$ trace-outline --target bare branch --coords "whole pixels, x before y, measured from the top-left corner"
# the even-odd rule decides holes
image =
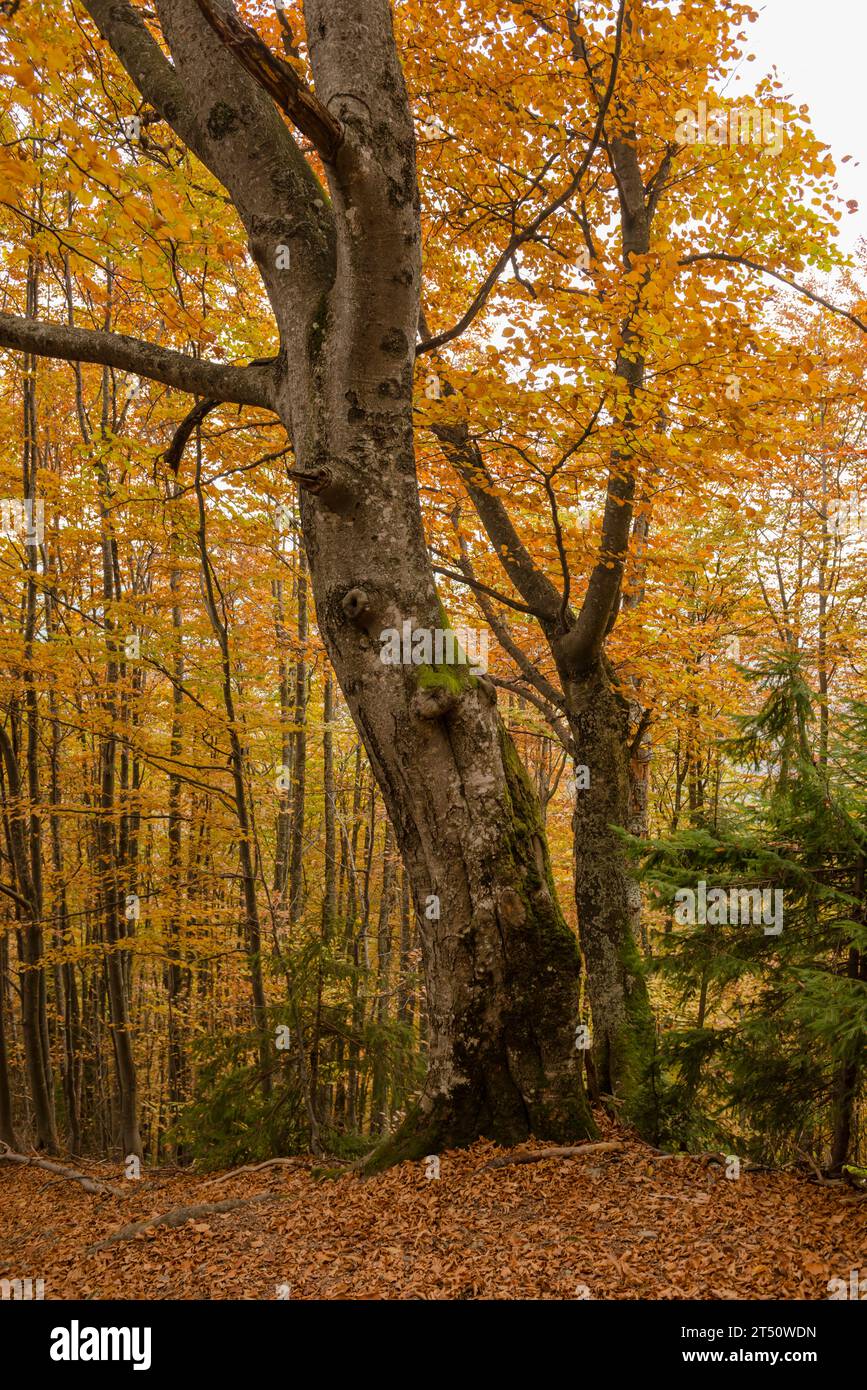
[[[463,334],[484,307],[503,271],[521,246],[535,237],[545,222],[570,201],[577,191],[594,155],[599,147],[605,120],[615,89],[621,51],[626,0],[620,0],[616,24],[615,44],[608,84],[599,106],[596,123],[584,157],[562,192],[542,208],[523,229],[514,233],[478,289],[465,313],[453,327],[417,345],[416,353],[435,351]]]
[[[741,266],[770,277],[798,293],[812,302],[849,321],[863,332],[867,332],[867,323],[855,315],[809,289],[794,279],[757,262],[748,257],[733,253],[715,252],[694,253],[681,259],[678,264],[683,267],[705,262],[718,262]]]
[[[4,1142],[0,1141],[0,1162],[7,1162],[27,1166],[34,1166],[63,1178],[79,1183],[85,1191],[99,1195],[111,1195],[120,1197],[128,1195],[116,1186],[103,1182],[44,1158],[20,1154],[14,1151]]]
[[[446,458],[459,474],[504,570],[524,600],[526,607],[509,600],[501,600],[520,611],[526,611],[537,617],[547,633],[559,623],[561,595],[545,573],[535,562],[521,539],[503,502],[495,493],[493,481],[486,468],[479,447],[471,437],[466,422],[455,425],[431,424],[431,430],[442,446]],[[449,383],[445,383],[444,394],[449,395],[454,392]]]
[[[492,1159],[484,1165],[482,1171],[518,1164],[525,1164],[557,1158],[583,1157],[594,1153],[623,1151],[624,1145],[618,1141],[603,1141],[575,1146],[558,1146],[535,1151],[506,1155]]]
[[[134,1238],[146,1231],[162,1225],[175,1229],[192,1219],[221,1214],[249,1204],[275,1200],[279,1194],[271,1191],[244,1198],[229,1199],[213,1203],[206,1203],[174,1209],[164,1214],[122,1227],[100,1242],[88,1247],[87,1253],[98,1251],[120,1242]]]
[[[561,710],[566,706],[563,696],[547,679],[525,653],[513,637],[506,621],[488,602],[487,593],[495,598],[499,596],[478,583],[474,573],[465,538],[459,532],[458,536],[461,554],[459,562],[467,583],[474,589],[479,605],[489,625],[492,629],[500,645],[507,653],[521,672],[524,680],[535,688],[546,703]],[[558,736],[563,737],[558,729]]]
[[[554,733],[564,751],[571,756],[576,756],[576,749],[565,720],[560,717],[555,710],[523,683],[515,680],[509,680],[488,674],[488,678],[494,686],[515,694],[535,707],[541,714]]]
[[[529,616],[535,616],[533,610],[518,601],[512,599],[490,588],[479,581],[467,577],[455,571],[436,565],[430,566],[434,573],[440,574],[458,583],[466,585],[477,592],[484,593],[494,598],[499,602]]]
[[[207,160],[197,121],[189,102],[186,90],[179,76],[148,30],[139,12],[126,0],[84,0],[84,4],[101,35],[113,50],[138,90],[186,144],[203,162]]]

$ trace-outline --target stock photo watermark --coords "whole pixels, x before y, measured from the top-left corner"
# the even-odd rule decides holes
[[[782,889],[763,888],[713,888],[708,890],[706,881],[700,880],[696,889],[684,888],[676,890],[674,920],[680,925],[762,925],[765,936],[776,936],[782,934],[784,907]]]
[[[411,621],[405,620],[401,629],[387,628],[380,633],[380,661],[385,665],[448,666],[467,665],[471,674],[485,674],[488,668],[488,648],[489,638],[487,630],[461,626],[445,629],[413,628]]]
[[[148,1370],[151,1364],[151,1343],[152,1335],[150,1327],[81,1327],[78,1320],[73,1319],[69,1327],[57,1327],[52,1330],[51,1337],[50,1358],[55,1362],[92,1361],[131,1362],[134,1370]]]
[[[45,1279],[28,1277],[26,1278],[6,1278],[0,1279],[0,1301],[44,1301],[45,1295]]]
[[[829,503],[827,516],[829,532],[838,540],[867,539],[867,500],[853,497],[836,500]]]
[[[847,1279],[836,1277],[827,1282],[828,1296],[830,1301],[850,1300],[867,1301],[867,1273],[862,1274],[860,1269],[851,1268]]]
[[[3,538],[17,541],[29,546],[42,544],[44,535],[44,501],[40,499],[34,500],[28,499],[0,498],[0,534]]]
[[[745,145],[767,149],[775,155],[781,152],[785,142],[785,126],[783,113],[779,108],[763,109],[755,105],[708,109],[708,102],[702,99],[695,108],[682,108],[675,113],[676,126],[675,137],[679,143],[687,145],[707,145],[719,147]]]

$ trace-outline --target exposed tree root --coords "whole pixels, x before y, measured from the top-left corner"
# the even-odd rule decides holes
[[[14,1152],[0,1140],[0,1160],[27,1166],[38,1167],[65,1179],[77,1182],[87,1191],[99,1195],[111,1195],[121,1197],[128,1195],[124,1190],[113,1185],[91,1178],[84,1174],[65,1167],[50,1160]]]
[[[270,1167],[279,1166],[308,1166],[309,1159],[297,1157],[292,1158],[284,1157],[276,1157],[257,1164],[242,1166],[217,1175],[201,1184],[205,1188],[224,1182],[240,1174],[251,1172],[257,1172]]]
[[[575,1146],[563,1146],[551,1147],[536,1151],[502,1156],[493,1159],[484,1165],[481,1171],[518,1164],[524,1164],[551,1159],[582,1157],[595,1153],[621,1151],[625,1147],[623,1143],[615,1141],[606,1141]]]
[[[247,1205],[277,1198],[280,1194],[273,1192],[267,1192],[247,1198],[238,1198],[177,1208],[162,1215],[139,1222],[126,1225],[102,1241],[88,1247],[87,1253],[92,1253],[129,1239],[157,1226],[178,1227],[195,1218],[223,1213]]]

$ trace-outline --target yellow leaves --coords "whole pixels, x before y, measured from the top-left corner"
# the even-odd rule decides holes
[[[34,186],[38,181],[39,174],[36,165],[23,154],[16,154],[10,151],[0,149],[0,182],[7,186],[10,192],[14,189],[21,190],[25,188]]]
[[[23,62],[14,67],[11,72],[12,79],[17,85],[31,91],[36,87],[38,80],[38,76],[31,65],[27,62]]]
[[[475,401],[481,400],[486,396],[488,389],[486,385],[483,381],[473,380],[468,380],[461,388],[461,394],[467,399]]]

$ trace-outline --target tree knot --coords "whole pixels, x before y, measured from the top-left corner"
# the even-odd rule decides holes
[[[370,601],[367,592],[358,586],[347,591],[340,603],[344,614],[349,621],[362,627],[364,619],[371,613]]]

